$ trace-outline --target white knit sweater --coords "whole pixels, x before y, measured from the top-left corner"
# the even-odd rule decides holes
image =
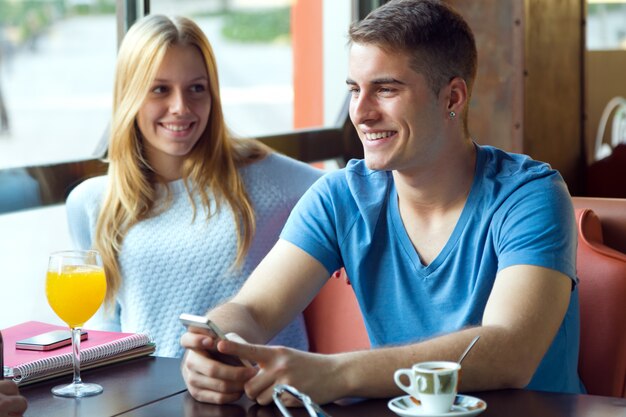
[[[308,165],[277,154],[271,154],[267,158],[240,169],[256,213],[257,231],[242,268],[233,268],[237,244],[233,214],[228,205],[224,205],[219,212],[208,219],[199,198],[195,198],[198,211],[192,223],[192,209],[182,180],[171,182],[169,186],[173,195],[172,205],[165,212],[141,222],[131,228],[125,237],[119,259],[122,281],[113,317],[100,314],[98,328],[127,332],[148,332],[156,343],[158,356],[179,357],[185,352],[178,343],[184,329],[177,319],[182,312],[203,315],[209,309],[225,301],[235,294],[255,267],[276,242],[283,225],[296,202],[306,190],[323,173]],[[70,193],[66,204],[70,233],[77,248],[91,248],[96,221],[108,178],[103,176],[85,180]],[[306,350],[308,345],[303,321],[301,315],[270,342]]]

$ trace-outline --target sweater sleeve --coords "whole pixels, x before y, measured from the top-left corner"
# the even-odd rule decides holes
[[[112,309],[108,309],[103,304],[93,317],[89,321],[85,327],[98,330],[121,332],[121,305],[116,301]]]
[[[75,249],[91,249],[93,246],[93,239],[101,202],[106,188],[107,180],[106,176],[87,179],[72,190],[67,199],[66,204],[66,212],[70,236]],[[88,327],[99,330],[114,331],[121,331],[121,324],[120,319],[121,307],[117,301],[115,305],[108,310],[104,305],[98,311],[89,321]]]
[[[69,195],[66,202],[66,212],[70,236],[75,249],[92,249],[94,232],[102,198],[106,185],[106,176],[89,179],[83,182],[73,189]]]

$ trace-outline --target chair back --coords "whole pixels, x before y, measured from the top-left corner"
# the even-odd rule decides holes
[[[579,363],[579,374],[589,394],[619,397],[626,397],[626,252],[626,199],[584,198],[574,197],[574,203],[578,227],[577,271],[580,281],[579,288],[581,333]]]
[[[309,339],[310,351],[327,354],[366,349],[370,347],[369,341],[360,310],[352,287],[348,284],[344,274],[344,278],[330,278],[303,313],[306,324]]]

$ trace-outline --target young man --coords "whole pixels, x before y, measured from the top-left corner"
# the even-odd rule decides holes
[[[467,130],[468,105],[476,69],[476,50],[473,36],[466,22],[450,7],[436,0],[394,0],[380,7],[350,29],[350,60],[347,84],[352,94],[350,116],[364,147],[365,158],[319,180],[299,202],[281,234],[281,238],[235,298],[207,314],[227,332],[235,332],[252,344],[218,342],[198,333],[186,333],[180,341],[188,350],[182,371],[191,395],[203,402],[224,403],[238,399],[243,392],[263,405],[270,402],[273,385],[288,382],[322,404],[345,396],[386,397],[400,394],[392,376],[395,370],[425,360],[456,360],[474,336],[481,335],[479,342],[463,364],[462,392],[513,387],[577,393],[582,389],[577,373],[578,341],[578,301],[575,270],[575,225],[570,197],[561,176],[549,166],[529,158],[474,143]],[[369,351],[324,355],[261,345],[306,307],[334,270],[344,265],[358,299],[373,348]],[[211,358],[214,349],[259,363],[259,369],[230,367]]]

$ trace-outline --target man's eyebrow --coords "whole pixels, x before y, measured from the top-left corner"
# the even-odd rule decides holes
[[[392,77],[385,77],[376,79],[370,81],[370,83],[375,85],[384,84],[394,84],[405,85],[405,83],[399,80]],[[349,78],[346,79],[346,84],[351,85],[356,85],[357,83],[353,80]]]
[[[405,83],[399,80],[392,77],[382,77],[384,78],[375,79],[370,82],[373,84],[396,84],[405,85]]]

